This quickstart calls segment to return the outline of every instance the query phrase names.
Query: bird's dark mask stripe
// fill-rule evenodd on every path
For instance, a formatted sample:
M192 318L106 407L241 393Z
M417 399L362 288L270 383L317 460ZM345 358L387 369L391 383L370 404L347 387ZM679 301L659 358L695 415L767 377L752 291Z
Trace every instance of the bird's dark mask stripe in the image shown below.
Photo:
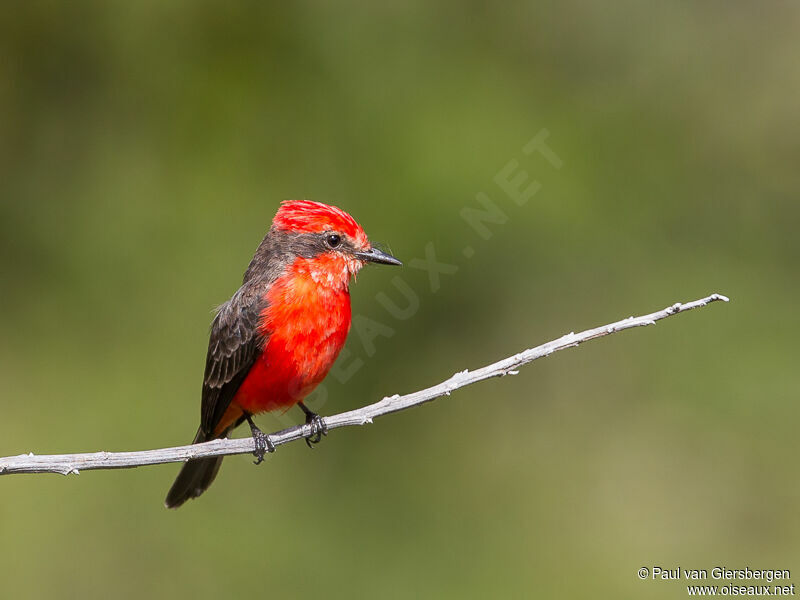
M300 233L278 230L271 230L260 244L244 276L244 282L259 278L273 280L282 274L286 267L299 257L310 259L325 253L333 251L351 255L357 251L351 240L346 236L340 233L340 242L335 248L331 248L326 239L331 233L339 232Z
M321 254L332 251L348 254L354 253L356 249L349 238L342 234L338 234L340 238L340 242L335 247L331 247L326 240L331 233L339 233L337 232L303 233L280 232L282 239L282 243L289 253L296 257L313 258Z

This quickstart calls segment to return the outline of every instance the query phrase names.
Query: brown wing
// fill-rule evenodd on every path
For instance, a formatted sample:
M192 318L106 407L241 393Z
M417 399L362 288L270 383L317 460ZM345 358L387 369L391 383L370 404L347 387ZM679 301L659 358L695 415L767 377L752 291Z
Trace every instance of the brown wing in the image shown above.
M258 330L258 321L265 302L246 287L242 287L230 300L221 306L212 324L202 392L201 429L210 438L250 369L263 348L265 340Z

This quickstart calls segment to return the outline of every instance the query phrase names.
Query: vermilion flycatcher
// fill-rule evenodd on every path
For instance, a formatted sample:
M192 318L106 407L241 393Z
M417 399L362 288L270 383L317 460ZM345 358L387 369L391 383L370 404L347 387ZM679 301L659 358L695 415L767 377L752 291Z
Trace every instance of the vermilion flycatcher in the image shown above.
M277 409L287 409L298 403L312 427L310 442L318 442L324 430L321 419L303 404L303 400L326 376L345 342L351 323L349 280L368 262L401 266L400 261L371 245L364 231L350 215L338 208L310 201L287 201L282 204L244 275L243 284L230 300L221 306L212 324L202 391L201 422L193 444L228 436L230 431L245 421L249 422L256 445L259 463L266 450L273 450L268 439L253 423L251 415ZM200 496L212 483L220 467L222 456L189 461L183 467L164 501L168 508L177 508L189 499Z

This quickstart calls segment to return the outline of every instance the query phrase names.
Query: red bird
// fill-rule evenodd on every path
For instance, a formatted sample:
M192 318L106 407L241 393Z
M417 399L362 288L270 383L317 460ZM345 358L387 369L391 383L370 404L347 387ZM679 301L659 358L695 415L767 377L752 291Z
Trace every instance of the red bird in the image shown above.
M371 245L364 231L350 215L338 208L311 201L285 201L281 206L244 275L243 284L228 302L221 306L212 324L202 392L201 423L193 443L199 443L227 436L234 428L246 421L250 424L260 462L265 451L274 449L267 438L253 423L251 415L299 405L312 425L312 437L306 441L317 443L324 430L321 419L303 404L303 400L326 376L344 344L351 324L349 280L368 262L401 265L400 261ZM177 508L189 499L200 496L212 483L220 467L222 456L189 461L182 468L164 502L168 508Z

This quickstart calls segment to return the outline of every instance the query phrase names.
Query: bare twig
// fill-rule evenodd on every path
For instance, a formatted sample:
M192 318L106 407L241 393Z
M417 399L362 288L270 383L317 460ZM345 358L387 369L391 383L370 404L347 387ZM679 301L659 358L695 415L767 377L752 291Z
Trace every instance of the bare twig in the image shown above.
M577 346L583 342L631 328L653 324L657 321L717 301L728 301L727 297L715 293L705 298L684 304L678 303L656 312L638 317L633 317L578 333L571 333L474 371L462 371L436 386L405 395L395 395L358 409L324 418L328 430L371 423L376 418L429 402L463 387L491 378L516 374L519 367L557 351ZM76 474L81 470L131 468L148 465L185 461L195 458L252 453L255 449L253 439L249 438L224 439L193 445L137 452L107 452L55 455L43 455L25 454L13 457L0 458L0 474L25 473L43 473ZM269 437L276 447L311 435L311 425L301 425L273 433Z

